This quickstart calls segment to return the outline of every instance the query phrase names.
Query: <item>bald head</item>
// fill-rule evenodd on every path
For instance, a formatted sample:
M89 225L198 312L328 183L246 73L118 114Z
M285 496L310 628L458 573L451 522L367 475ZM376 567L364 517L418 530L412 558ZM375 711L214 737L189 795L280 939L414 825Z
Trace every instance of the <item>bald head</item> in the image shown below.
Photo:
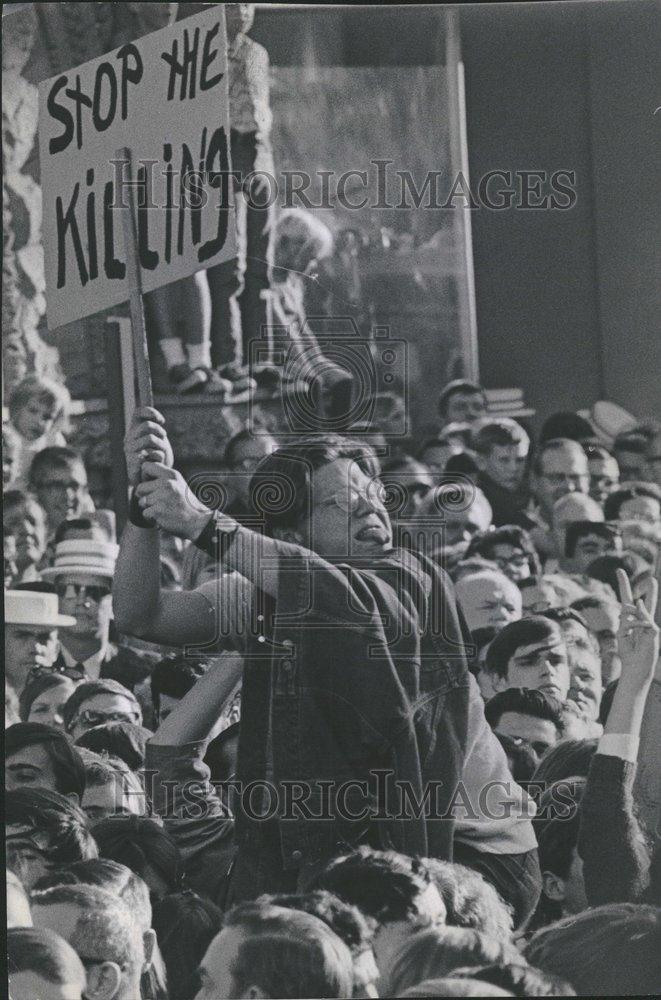
M509 578L499 571L487 569L462 577L456 584L456 595L470 630L493 627L501 628L510 622L521 618L522 602L520 590Z

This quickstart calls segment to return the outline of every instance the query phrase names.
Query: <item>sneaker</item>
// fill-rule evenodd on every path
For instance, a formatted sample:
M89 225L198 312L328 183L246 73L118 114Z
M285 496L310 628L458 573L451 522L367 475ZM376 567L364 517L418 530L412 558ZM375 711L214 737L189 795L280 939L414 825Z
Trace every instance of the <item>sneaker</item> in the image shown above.
M229 380L220 376L217 371L209 368L206 372L208 379L206 389L207 393L218 394L222 394L227 398L233 395L234 384Z
M234 395L239 395L248 391L254 391L257 387L257 383L251 375L247 366L242 366L235 362L232 362L219 367L216 371L219 377L225 380L229 380L232 385Z
M168 372L170 380L177 393L184 394L201 391L205 387L209 380L208 373L202 368L192 368L186 363L172 367Z

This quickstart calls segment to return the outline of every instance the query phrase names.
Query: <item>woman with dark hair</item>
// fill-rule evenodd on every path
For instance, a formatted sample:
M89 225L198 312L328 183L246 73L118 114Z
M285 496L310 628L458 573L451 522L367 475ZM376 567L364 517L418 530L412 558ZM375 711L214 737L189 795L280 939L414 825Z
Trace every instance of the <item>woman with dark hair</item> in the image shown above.
M26 722L36 722L48 725L64 731L64 725L62 709L64 705L77 686L77 681L62 674L54 672L45 672L37 675L28 680L19 697L19 709L21 721Z
M182 892L167 894L154 904L152 924L157 936L159 947L165 963L169 995L177 1000L193 1000L199 988L198 972L201 961L210 943L220 930L222 922L222 911L212 902L187 889Z
M98 845L99 855L125 865L141 878L148 886L153 900L177 890L181 876L181 859L176 843L165 829L154 820L136 816L112 816L94 826L94 837Z

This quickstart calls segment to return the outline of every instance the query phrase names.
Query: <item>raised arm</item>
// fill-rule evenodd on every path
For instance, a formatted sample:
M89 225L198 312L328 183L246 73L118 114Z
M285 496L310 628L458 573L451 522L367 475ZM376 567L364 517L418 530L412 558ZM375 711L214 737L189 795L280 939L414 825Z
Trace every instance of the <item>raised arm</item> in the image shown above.
M650 591L645 602L634 603L626 573L619 571L622 612L618 639L622 670L609 716L589 771L586 789L581 805L578 850L582 860L587 899L591 905L639 900L648 879L649 858L639 826L634 814L633 788L643 714L659 652L659 630L654 621L657 593L656 584Z
M123 532L113 585L113 606L116 625L120 631L151 641L175 645L211 642L223 632L232 631L233 617L238 610L232 600L233 588L219 586L219 600L212 605L207 598L195 591L162 591L160 584L160 544L158 527L138 526L130 521ZM172 450L166 434L162 415L153 408L143 408L135 413L125 440L125 451L130 486L135 489L140 482L148 459L159 463L159 467L171 470L173 459ZM134 503L131 516L136 520L141 520Z

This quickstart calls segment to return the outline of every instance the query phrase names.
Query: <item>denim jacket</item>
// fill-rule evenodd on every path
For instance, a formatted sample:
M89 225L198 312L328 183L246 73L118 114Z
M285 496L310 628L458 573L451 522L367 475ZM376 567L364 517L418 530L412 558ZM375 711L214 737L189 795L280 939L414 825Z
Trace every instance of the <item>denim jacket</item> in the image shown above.
M262 866L252 891L272 891L289 883L279 875L295 876L315 868L339 850L364 842L413 854L451 858L455 822L449 812L464 766L470 698L480 698L470 684L465 646L467 640L446 574L428 558L400 548L370 560L331 564L295 546L284 546L288 554L280 564L277 601L257 591L243 677L241 729L237 777L243 788L242 806L235 821L238 851L254 870ZM431 806L435 819L425 816L424 797L429 782L434 782Z

